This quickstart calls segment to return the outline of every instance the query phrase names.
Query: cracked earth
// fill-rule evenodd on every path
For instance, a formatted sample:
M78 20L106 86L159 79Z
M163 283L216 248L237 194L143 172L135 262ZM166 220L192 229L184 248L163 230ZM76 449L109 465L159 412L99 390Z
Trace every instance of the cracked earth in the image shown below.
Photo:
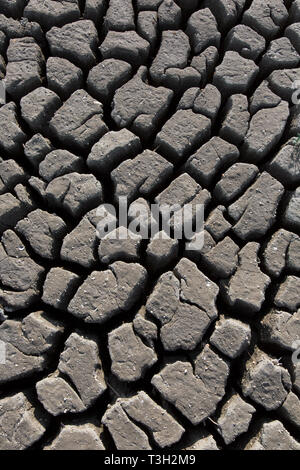
M4 80L7 95L0 105L0 335L2 356L0 367L0 449L187 450L248 449L271 450L300 450L300 295L300 141L300 105L293 102L296 81L300 79L300 0L0 0L0 78ZM137 202L144 205L198 202L205 205L204 247L194 250L185 240L127 239L112 243L109 238L98 239L96 229L99 218L95 210L102 202L118 205L119 196L126 197L132 210Z

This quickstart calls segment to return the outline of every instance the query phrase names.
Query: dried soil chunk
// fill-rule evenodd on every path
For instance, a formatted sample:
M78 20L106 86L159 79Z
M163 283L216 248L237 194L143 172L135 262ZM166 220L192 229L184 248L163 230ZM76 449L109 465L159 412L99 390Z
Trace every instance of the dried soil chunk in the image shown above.
M193 433L184 449L184 450L189 451L200 451L211 450L215 451L219 449L212 435L209 434L204 432L197 432Z
M92 148L87 160L87 164L90 169L99 175L110 172L112 170L123 161L136 156L141 149L140 139L133 133L126 129L123 129L119 131L112 131L105 134Z
M280 276L282 272L286 266L287 262L287 257L288 253L292 240L300 238L296 235L283 229L280 229L274 234L264 250L263 257L265 267L268 273L272 276L276 277Z
M245 450L286 450L291 451L300 450L300 445L288 432L280 421L276 420L263 424L259 431L253 439L249 442L245 448Z
M218 29L217 21L209 9L205 8L206 9L199 10L192 14L188 20L187 25L186 32L189 37L195 54L199 54L200 53L209 46L214 46L219 47L221 35Z
M184 32L179 30L180 31L163 31L162 36L161 44L157 54L150 68L150 75L155 84L160 85L169 86L168 71L170 69L184 69L188 64L188 59L190 51L190 46L188 37Z
M38 87L42 84L42 67L44 62L44 58L40 48L33 38L29 37L13 39L11 38L7 52L7 58L8 62L6 70L6 79L5 77L6 90L13 98L18 99Z
M108 8L106 12L105 21L105 27L109 30L122 31L135 30L134 12L132 0L110 0Z
M293 312L300 307L300 300L298 295L300 286L300 277L294 276L287 276L283 283L281 284L277 293L275 297L274 303L276 307L285 309L289 311Z
M158 9L158 16L159 26L161 30L169 30L176 29L180 28L182 18L181 9L174 0L163 0Z
M242 13L246 2L246 0L206 0L205 5L209 7L216 18L219 24L222 29L222 31L232 27L235 24Z
M217 322L216 327L210 339L210 343L217 348L220 352L224 354L231 359L235 359L239 356L249 347L251 338L251 329L248 324L243 323L238 320L230 318L221 317L220 321Z
M166 76L166 86L172 89L176 92L180 94L191 87L200 86L201 82L201 76L199 72L194 68L189 66L182 69L181 68L171 67L167 69Z
M85 410L86 408L78 395L68 383L63 378L54 376L52 377L48 377L36 383L36 387L38 398L44 407L51 415L56 416L67 413L79 413Z
M114 441L116 448L119 450L133 451L138 450L151 450L151 449L147 435L135 424L131 421L119 402L118 400L113 406L109 407L102 418L102 422L108 429Z
M192 367L190 363L177 361L164 367L160 373L154 376L151 382L161 395L165 399L174 405L193 425L197 425L203 421L215 411L218 403L224 395L229 369L227 363L206 346L195 362L196 372L196 376L194 375Z
M287 184L291 185L300 183L300 165L298 151L297 147L288 144L284 146L269 164L269 169L272 175L275 177L285 185Z
M157 327L153 321L150 321L149 317L146 313L145 307L142 307L138 313L135 317L133 321L133 327L136 334L141 338L149 345L153 348L154 343L157 339L158 334Z
M298 53L291 43L287 37L282 37L271 42L268 49L261 59L260 66L261 72L267 76L269 74L275 70L293 68L299 66L300 58Z
M269 75L268 79L269 85L272 90L275 93L283 99L287 101L291 101L293 93L295 92L294 83L296 80L300 80L300 72L299 67L295 69L290 69L276 70Z
M173 92L162 87L155 88L146 83L146 79L147 71L146 67L141 67L135 76L115 93L113 101L113 110L111 114L114 121L120 127L130 127L131 130L140 136L147 137L155 131L160 121L166 114L169 105L173 96Z
M47 128L49 122L55 113L62 104L60 98L52 91L48 89L43 87L39 87L27 95L22 98L20 103L21 107L21 114L23 118L33 132L43 132L45 128Z
M3 13L8 16L13 16L11 17L17 18L22 16L22 13L26 3L26 0L2 0L0 8L0 12Z
M158 14L159 26L161 30L168 29L176 29L180 27L181 19L181 9L174 0L163 0L158 9Z
M290 388L290 377L288 371L274 361L265 353L257 349L246 364L246 369L242 381L242 390L245 397L248 397L256 403L262 406L265 410L270 411L278 409L282 405L288 394L288 388Z
M39 293L36 289L32 289L32 288L25 291L21 291L5 290L0 289L0 298L1 304L6 312L13 312L29 308L30 306L39 301Z
M288 250L287 257L287 268L298 273L300 272L300 237L297 237L292 240Z
M162 2L164 0L137 0L137 7L138 11L151 10L157 10L159 6ZM193 1L195 0L190 0Z
M300 4L299 0L294 0L290 8L289 13L289 19L291 23L299 22L300 20Z
M253 181L258 173L258 169L255 165L243 163L235 163L223 174L221 180L217 183L213 192L214 197L219 201L226 203L231 202L235 198L243 193L243 192Z
M130 262L139 260L139 250L141 242L142 237L121 226L107 234L104 238L101 239L98 252L99 253L99 257L102 263L109 264L114 261L119 260Z
M36 208L36 204L32 198L32 196L29 190L25 184L20 183L15 186L14 191L23 208L23 210L27 213L31 211Z
M297 395L296 395L292 392L290 392L287 397L281 408L278 411L281 416L286 420L299 429L300 427L300 401Z
M8 191L6 190L12 189L19 183L24 182L27 178L24 171L13 159L6 160L0 161L0 195Z
M181 100L179 104L177 109L189 109L191 108L194 112L202 114L213 120L216 118L218 112L221 105L221 95L217 88L210 84L208 84L204 89L200 90L197 88L190 88L186 91Z
M221 95L217 88L210 84L208 84L197 96L193 104L193 111L204 115L211 119L212 121L216 118L221 105Z
M39 174L45 181L49 182L55 178L66 174L75 172L79 172L83 170L83 162L82 158L71 153L65 150L54 150L47 155L39 165Z
M293 230L298 231L300 230L300 187L298 187L291 195L283 217L284 223Z
M78 217L102 202L102 188L101 184L93 175L89 174L70 173L53 179L48 185L46 189L46 196L50 204L57 208L66 210L72 217Z
M262 34L268 41L274 38L284 26L288 18L288 12L284 4L283 0L253 0L253 1L249 9L244 12L243 19L243 23L249 26L260 34Z
M128 311L137 301L138 297L142 294L145 284L147 276L146 270L138 264L130 264L119 261L112 264L108 270L100 272L94 271L86 280L78 290L69 305L68 311L75 316L82 319L88 323L104 323L112 317L124 311ZM98 289L101 284L101 290Z
M37 293L37 287L44 270L44 269L32 260L29 256L24 246L21 241L13 231L9 230L2 235L0 250L1 254L0 273L0 279L3 287L14 291L23 293L28 294L29 298L32 293ZM5 291L1 291L1 296L2 296Z
M53 134L55 138L59 140L63 145L73 148L75 146L80 151L89 150L94 143L107 131L107 127L103 121L103 107L101 103L95 100L84 90L76 90L56 113L50 122L50 130Z
M58 57L49 57L47 61L46 67L47 83L49 88L60 96L61 99L64 100L68 99L71 94L76 90L82 88L83 82L83 75L82 70L66 59Z
M225 141L219 137L214 137L205 144L193 155L189 158L186 164L186 170L198 181L204 186L208 186L218 171L237 160L239 156L239 151L235 146Z
M24 394L20 392L20 393L11 396L0 400L0 446L1 450L13 450L18 451L27 449L40 439L46 431L45 424L41 418L42 417L37 417L36 409L34 407Z
M0 53L3 55L6 51L7 47L7 43L8 41L6 36L4 32L2 31L0 31ZM2 16L3 18L3 15Z
M106 9L106 0L86 0L85 3L84 15L83 13L84 18L93 20L97 26L99 26L98 25L102 19Z
M63 374L67 375L74 386L85 406L89 407L103 394L107 387L104 378L101 361L99 357L99 353L98 346L95 340L86 337L77 333L72 333L66 341L64 350L60 356L60 360L58 366L59 371Z
M156 190L169 178L173 171L173 165L158 154L150 150L145 150L143 153L131 160L127 160L120 164L116 169L112 171L111 176L113 182L115 186L115 197L118 201L118 197L126 197L130 202L138 196L148 196ZM128 178L130 175L130 181Z
M286 28L285 32L285 36L289 39L293 46L297 51L299 54L300 52L300 42L299 44L300 38L300 23L295 23Z
M201 74L202 85L206 84L208 80L212 77L213 73L218 61L219 57L218 49L214 46L210 46L199 55L192 58L191 65L194 68Z
M224 218L225 206L219 206L212 211L207 220L205 224L205 227L210 233L216 241L222 240L231 227L231 224Z
M142 378L147 370L156 363L157 357L153 349L145 345L141 339L135 334L132 324L126 323L114 330L108 334L108 348L112 362L111 371L117 376L119 380L126 382L133 382Z
M49 356L53 351L61 337L64 329L61 323L49 317L43 312L35 312L26 316L22 321L14 320L5 320L0 327L0 339L5 345L5 364L0 364L0 384L6 384L10 382L26 378L44 370L47 365Z
M202 255L208 253L212 248L216 246L216 242L215 241L208 231L204 229L203 232L203 242L198 248L196 247L192 247L192 249L188 243L187 243L185 248L185 252L190 259L197 262L201 260L202 259Z
M173 239L171 238L163 232L159 232L150 242L147 247L146 253L147 259L147 263L153 271L163 269L167 266L177 257L178 253L178 240Z
M265 343L273 345L281 349L294 352L293 342L294 344L300 336L300 310L292 314L283 311L275 310L267 314L262 321L262 328L261 332L262 340Z
M32 138L25 143L24 148L24 153L27 158L33 166L33 167L37 168L40 163L45 157L47 154L53 150L53 146L49 140L44 138L41 134L35 134Z
M0 78L1 80L4 79L6 72L6 64L4 59L1 54L0 57ZM5 104L5 100L4 96L1 96L0 103L1 105ZM0 44L0 48L1 50L1 46Z
M293 364L293 386L297 393L299 394L300 392L300 365L298 361L297 363ZM299 354L298 355L299 357Z
M79 67L83 68L88 68L94 65L96 61L96 57L95 55L98 43L98 34L94 24L91 20L81 20L67 24L61 28L55 27L51 28L51 30L47 32L46 36L50 49L52 55L69 60Z
M177 423L174 418L152 400L145 392L142 391L133 397L127 400L121 401L121 406L129 417L136 423L140 423L148 429L159 447L162 448L168 447L179 441L184 431L183 427Z
M238 394L235 394L226 402L221 411L221 414L217 422L218 424L218 431L224 439L225 444L229 444L233 442L238 437L242 434L247 433L252 417L256 410L253 406L244 401Z
M142 235L143 234L145 239L150 237L154 227L154 231L158 229L158 224L156 224L156 220L151 210L149 202L144 198L140 197L131 203L128 209L128 219L130 222L130 228L132 223L134 230L138 232ZM152 227L151 223L153 225L153 229Z
M0 30L5 33L8 39L29 37L33 37L38 43L44 44L45 42L43 33L41 28L39 24L34 22L29 22L27 19L19 21L20 20L15 20L0 13Z
M192 150L205 142L210 137L211 120L204 116L195 113L191 110L178 110L166 123L155 139L155 145L159 146L159 150L164 154L168 155L173 161L178 162L184 159Z
M86 268L93 268L97 260L95 255L97 247L99 241L97 237L96 228L90 220L89 216L84 216L78 225L64 238L60 254L62 260L78 264Z
M228 213L237 224L233 227L234 232L243 240L251 240L261 238L275 222L277 208L284 191L283 186L275 179L265 172L264 172L246 192L235 202L228 208Z
M111 59L106 59L101 62L90 70L87 80L87 89L90 94L103 103L110 101L115 91L127 82L131 78L132 72L132 66L123 60Z
M43 199L45 198L45 190L47 185L44 181L37 177L33 176L29 178L28 182L29 186L33 191L36 194Z
M226 38L226 49L235 51L245 58L255 60L260 56L265 49L266 45L265 39L259 34L251 28L245 25L241 24L231 29Z
M228 282L224 283L225 297L229 305L242 312L249 314L253 314L259 311L265 299L265 292L271 281L269 277L262 272L259 267L258 255L259 245L258 243L250 242L239 253L239 263L235 273Z
M114 58L126 61L135 65L139 65L145 63L148 57L150 46L148 42L137 34L135 31L127 31L121 32L113 31L109 31L105 39L100 46L101 53L104 59Z
M230 97L227 102L225 108L225 117L221 127L219 135L224 139L236 145L240 145L243 142L248 130L250 117L250 114L248 110L248 101L247 96L239 94Z
M152 49L154 48L157 42L158 36L158 16L156 12L152 11L143 11L139 13L137 19L137 31L139 35L147 41L148 41Z
M259 72L259 68L254 61L245 58L235 51L229 51L225 53L223 61L216 69L214 74L213 83L220 90L224 96L241 93L246 94L252 86Z
M67 232L67 226L61 218L55 215L39 209L37 209L29 214L26 218L18 222L16 227L16 231L25 237L34 251L41 257L49 259L53 259L58 255L59 247L59 243Z
M200 218L202 206L206 206L210 200L210 195L208 191L200 186L191 176L186 173L183 173L170 183L171 184L155 198L155 203L158 203L160 207L159 209L167 226L166 229L174 228L179 235L184 235L187 239L195 233L188 233L184 226ZM186 205L189 206L190 212L188 212ZM170 215L168 212L170 209Z
M160 337L164 347L167 350L173 351L177 349L192 350L200 342L208 327L217 316L216 306L215 304L217 295L219 290L216 284L210 281L202 272L198 270L196 264L184 258L178 264L174 270L174 274L170 272L163 274L159 279L152 293L148 299L146 306L148 312L160 321L161 325Z
M223 279L227 278L234 273L237 267L238 263L238 257L239 247L233 241L230 237L226 237L221 241L207 253L202 253L202 260L204 264L215 277Z
M99 437L99 432L97 428L93 425L89 423L85 423L87 424L64 425L61 429L59 433L52 442L43 448L43 450L55 450L53 451L62 450L83 450L88 451L101 450L105 450L104 446Z
M20 154L22 148L22 144L26 141L26 136L20 126L18 122L17 115L17 110L16 105L12 102L0 107L0 125L1 129L0 142L0 147L2 151L6 152L10 155L14 156Z
M13 228L18 221L24 217L25 217L28 211L20 201L14 196L10 193L5 193L0 195L0 231L2 232L8 228Z
M215 241L208 231L204 229L202 233L203 237L199 246L195 245L193 242L197 241L197 234L194 236L196 237L191 239L191 243L186 243L185 248L185 253L188 258L196 262L202 261L202 258L203 254L207 254L212 248L216 246L216 242Z
M39 0L30 0L25 8L23 16L27 18L31 21L34 21L40 24L43 29L49 29L54 26L63 26L63 25L80 19L80 12L77 0L64 0L60 1L50 0L43 0L43 3Z
M300 132L300 105L296 103L295 105L291 107L290 114L290 118L288 132L288 136L291 137L297 136ZM296 97L297 103L299 102L299 94L296 90Z
M271 108L275 107L280 104L281 98L274 93L270 88L268 81L264 80L255 91L250 100L250 111L252 116L258 111L265 108ZM271 75L270 77L272 77L272 73Z
M43 302L57 309L65 309L67 306L74 292L78 286L80 281L80 277L75 274L62 268L53 268L48 272L43 288L43 294L42 298Z

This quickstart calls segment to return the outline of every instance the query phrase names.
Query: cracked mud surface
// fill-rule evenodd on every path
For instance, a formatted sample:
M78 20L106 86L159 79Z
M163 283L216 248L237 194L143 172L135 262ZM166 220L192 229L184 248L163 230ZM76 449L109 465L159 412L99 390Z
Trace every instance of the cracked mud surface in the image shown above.
M0 5L0 77L6 81L7 101L0 105L0 345L5 347L5 364L0 364L0 449L54 449L143 450L158 449L194 450L221 449L300 450L300 362L292 358L300 337L300 189L300 149L293 138L300 133L300 110L292 101L293 83L300 78L300 0L1 0ZM120 196L126 196L133 208L135 203L185 204L194 201L205 205L204 247L195 251L183 240L143 240L137 237L112 243L110 238L98 239L96 208L103 202L116 204Z

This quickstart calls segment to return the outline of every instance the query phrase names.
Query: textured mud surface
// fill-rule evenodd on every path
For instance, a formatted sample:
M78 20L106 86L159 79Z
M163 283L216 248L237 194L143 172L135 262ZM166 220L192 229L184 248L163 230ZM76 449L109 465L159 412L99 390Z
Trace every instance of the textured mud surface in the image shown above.
M293 83L300 78L300 0L278 0L0 0L0 74L6 85L7 101L0 105L0 282L0 334L2 357L0 368L0 449L231 449L300 449L300 361L294 352L300 339L300 189L300 148L294 138L300 131L300 105L292 103ZM96 238L96 208L102 201L117 204L118 196L126 196L130 203L186 203L196 201L205 204L205 244L200 251L191 250L185 241L132 239L116 243Z

